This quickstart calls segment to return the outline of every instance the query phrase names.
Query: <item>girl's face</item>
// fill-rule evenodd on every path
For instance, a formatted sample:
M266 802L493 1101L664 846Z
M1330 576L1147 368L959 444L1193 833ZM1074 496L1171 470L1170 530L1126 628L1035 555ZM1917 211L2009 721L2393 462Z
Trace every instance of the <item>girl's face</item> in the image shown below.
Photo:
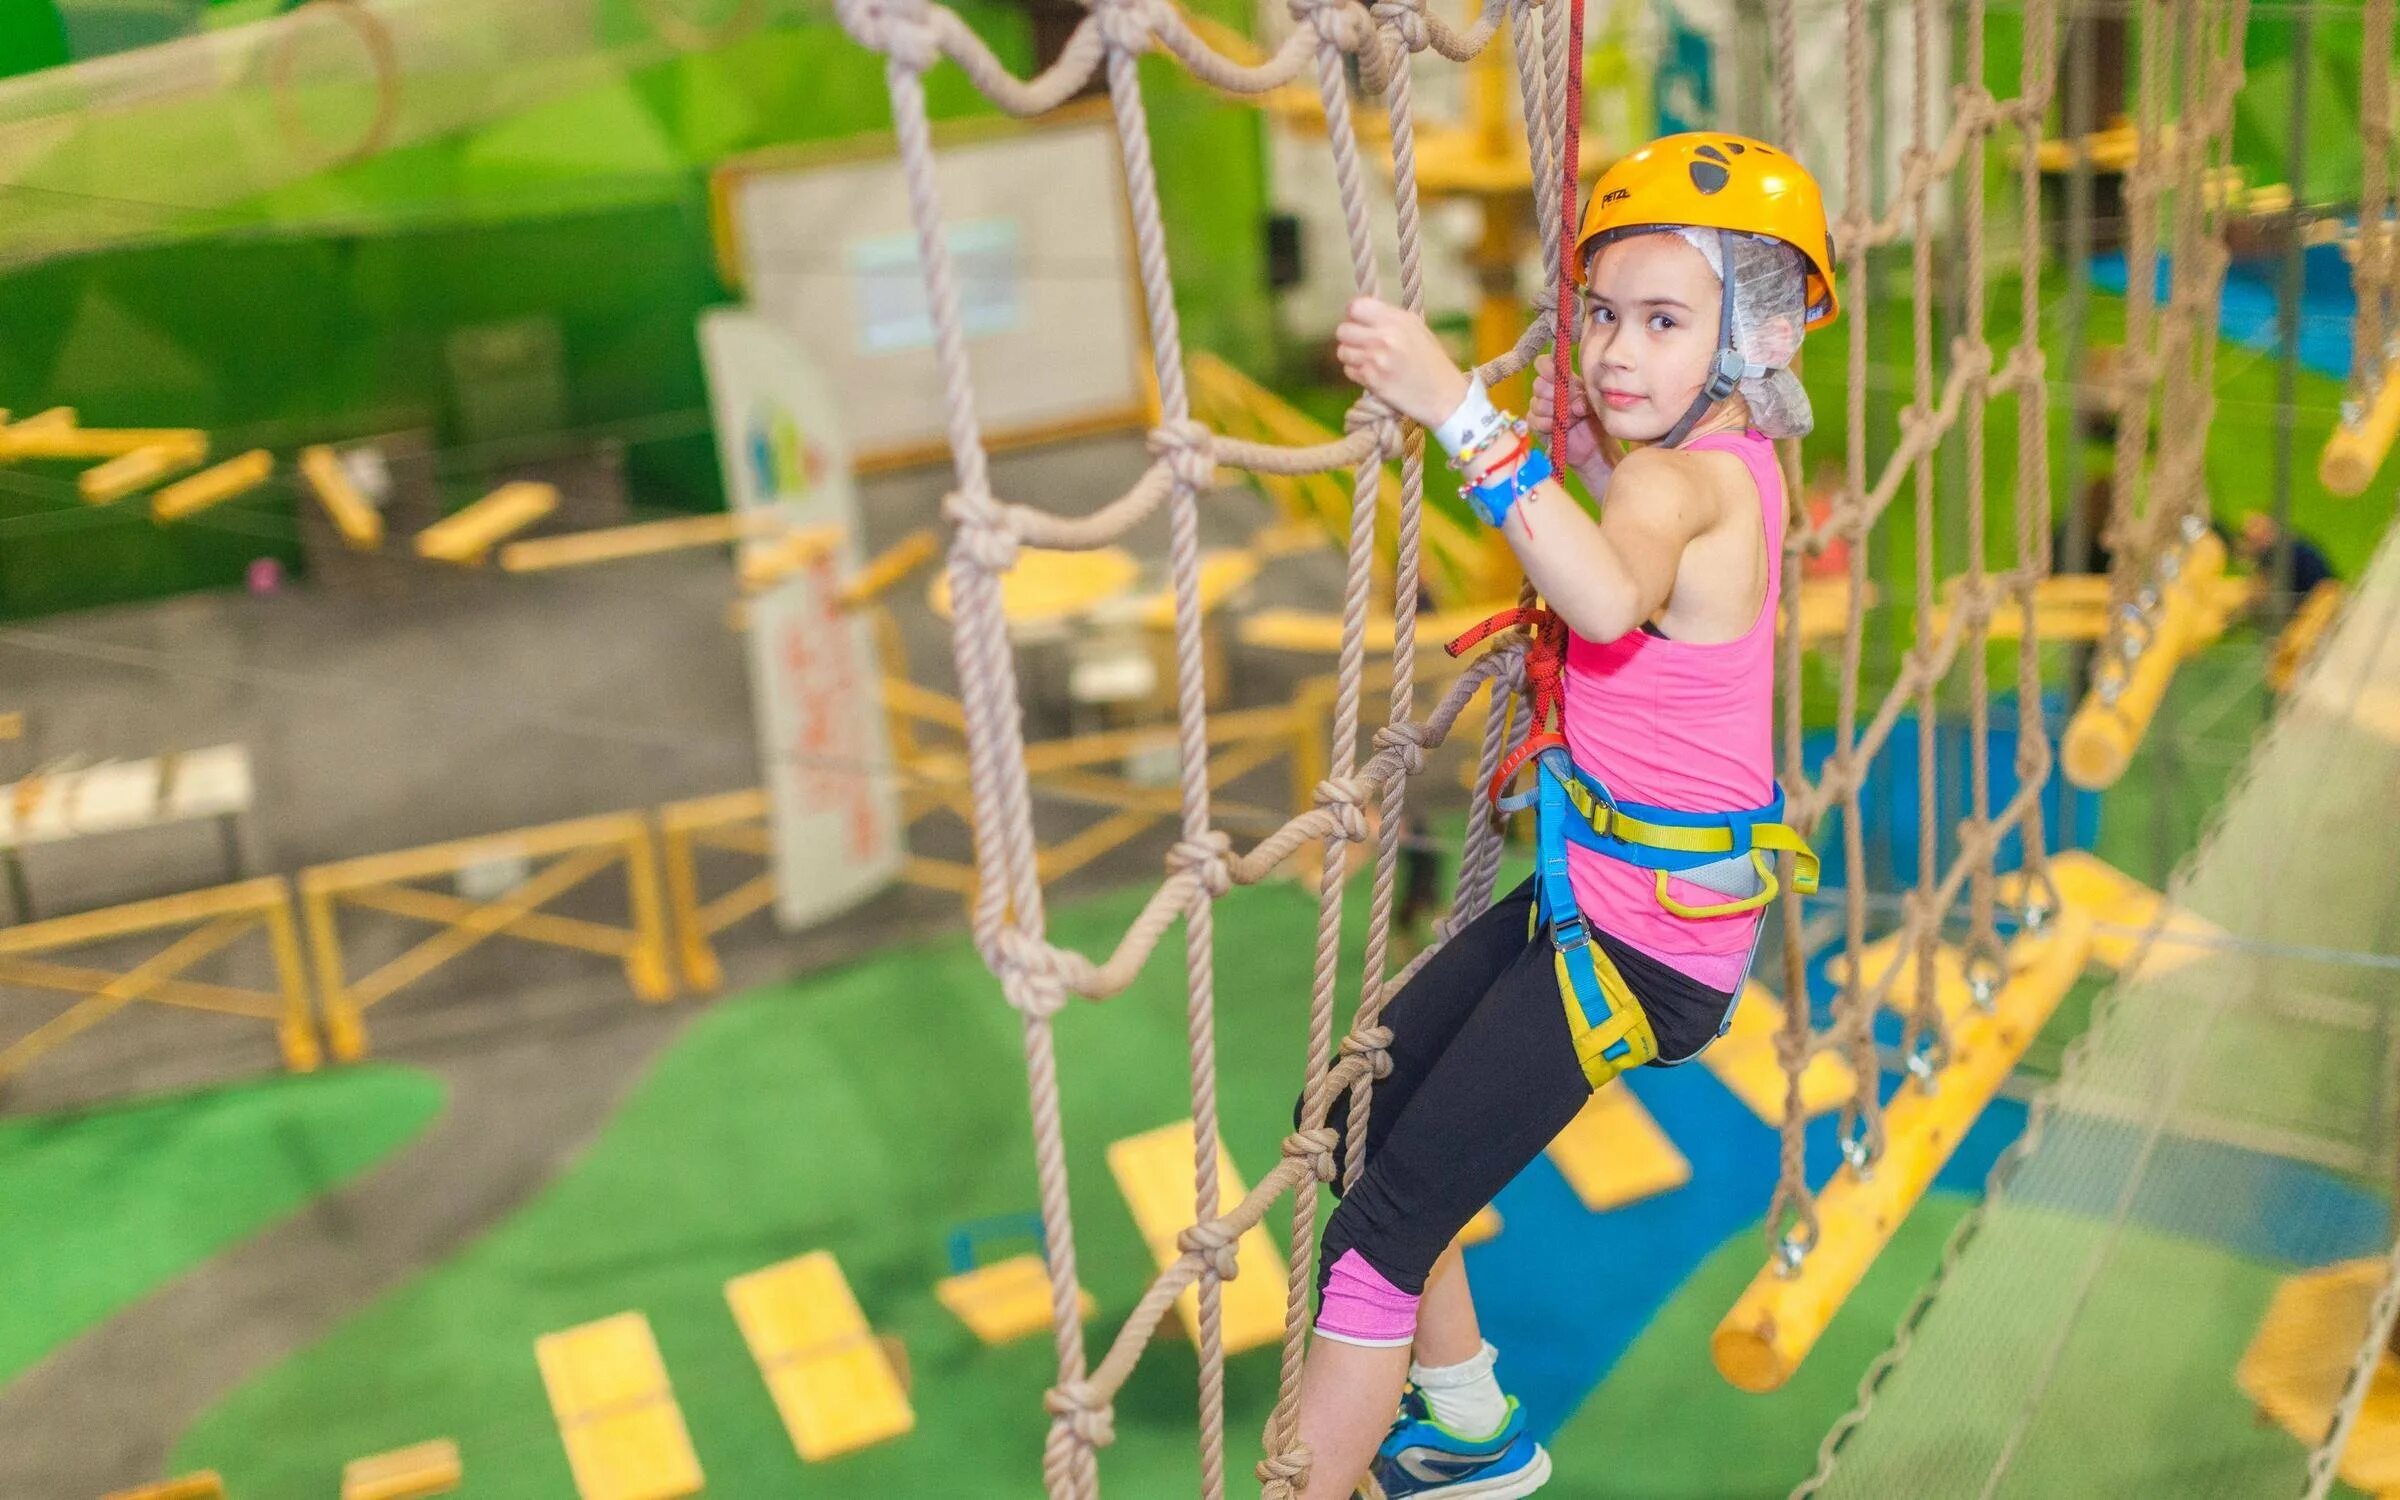
M1677 233L1634 234L1608 243L1596 251L1587 281L1581 367L1591 405L1606 433L1623 442L1653 442L1668 433L1703 388L1716 352L1721 288L1703 255Z

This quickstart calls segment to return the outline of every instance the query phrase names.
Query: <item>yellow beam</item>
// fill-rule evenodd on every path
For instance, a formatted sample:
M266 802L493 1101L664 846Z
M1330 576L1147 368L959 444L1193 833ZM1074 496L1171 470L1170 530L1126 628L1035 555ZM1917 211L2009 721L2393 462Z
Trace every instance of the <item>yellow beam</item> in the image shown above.
M2062 904L2089 917L2095 925L2091 960L2123 974L2135 960L2143 937L2160 918L2163 895L2086 851L2070 850L2053 856L2048 863L2051 881ZM2227 935L2220 926L2197 914L2177 907L2170 911L2134 972L2144 976L2155 976L2204 958ZM1997 897L2006 905L2020 905L2024 898L2023 875L2015 872L2002 878Z
M2364 492L2382 466L2400 432L2400 361L2385 367L2375 398L2356 424L2338 424L2327 441L2320 458L2319 477L2323 486L2337 495L2356 496Z
M0 460L34 459L101 460L116 458L153 447L188 454L195 463L207 454L208 439L204 430L184 428L82 428L74 425L75 414L72 408L56 408L0 430Z
M780 518L767 511L702 514L511 543L501 549L498 561L503 572L522 573L592 565L711 545L724 545L781 528Z
M152 517L159 522L172 522L238 496L262 484L273 471L273 457L266 449L254 449L160 489L152 499Z
M2236 1370L2237 1383L2266 1419L2276 1422L2304 1445L2323 1440L2347 1388L2358 1345L2366 1335L2387 1268L2384 1258L2375 1256L2308 1271L2285 1279L2276 1289L2258 1331ZM2354 1489L2378 1496L2400 1495L2400 1357L2380 1352L2359 1417L2339 1462L2338 1476Z
M560 501L554 485L536 481L517 481L503 485L417 534L414 545L419 556L466 566L480 565L494 546L553 512Z
M2095 672L2094 686L2071 721L2062 741L2062 766L2069 781L2086 790L2105 790L2122 776L2154 716L2177 666L2186 654L2211 638L2210 626L2224 627L2213 607L2226 556L2223 544L2212 532L2205 532L2187 548L2178 578L2166 589L2154 619L2152 638L2128 671L2104 661ZM2119 685L2115 703L2104 701L2102 689L2112 682Z
M354 1460L345 1466L340 1500L412 1500L453 1492L463 1479L463 1468L455 1441L444 1438Z
M347 544L357 550L371 550L380 546L384 535L383 517L350 480L333 448L316 444L301 451L299 469Z
M753 593L775 585L791 574L811 566L836 552L847 534L840 525L829 523L793 529L745 548L736 569L741 587Z
M1886 1150L1865 1179L1846 1166L1817 1197L1820 1240L1788 1276L1778 1264L1765 1267L1721 1322L1710 1344L1717 1369L1732 1385L1752 1392L1773 1391L1787 1382L2055 1009L2079 973L2092 944L2090 918L2070 910L2041 939L2019 940L2012 975L1995 996L1990 1011L1970 1011L1953 1030L1951 1064L1935 1076L1931 1092L1906 1082L1884 1111Z
M87 504L109 504L199 461L205 453L187 447L161 446L139 448L86 470L78 476L78 491Z
M111 1492L102 1500L223 1500L226 1494L221 1476L215 1470L206 1470L155 1483L136 1486Z
M870 559L842 588L838 601L844 609L855 608L878 598L896 586L917 568L932 560L940 550L939 534L933 528L921 528L908 534Z

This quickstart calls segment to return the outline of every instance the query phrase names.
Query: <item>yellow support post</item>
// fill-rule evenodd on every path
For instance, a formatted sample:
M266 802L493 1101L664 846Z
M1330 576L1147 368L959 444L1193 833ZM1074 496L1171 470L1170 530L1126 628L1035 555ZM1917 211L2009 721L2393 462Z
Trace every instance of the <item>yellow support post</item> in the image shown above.
M639 1311L630 1311L536 1339L537 1362L581 1500L676 1500L699 1492L705 1481L648 1320Z
M300 470L347 545L357 550L372 550L380 546L384 535L383 517L350 480L333 448L316 444L303 450L298 461Z
M417 1500L454 1491L463 1480L463 1468L455 1441L444 1438L354 1460L345 1466L340 1500Z
M108 504L200 461L204 454L186 447L162 446L142 447L84 471L78 478L78 490L83 500L94 505Z
M2078 787L2099 792L2113 785L2125 772L2182 658L2209 637L2208 622L2226 558L2223 542L2206 531L2185 551L2183 566L2161 600L2150 641L2128 670L2114 676L2106 662L2096 670L2094 686L2070 723L2062 741L2061 760L2066 777ZM2117 684L2115 702L2105 701L2103 691L2110 682Z
M2346 593L2338 580L2326 579L2313 588L2277 637L2265 675L2271 688L2278 694L2288 692L2339 614Z
M254 449L160 489L152 498L152 517L159 522L175 521L236 497L262 484L273 472L273 457L266 449Z
M834 1255L821 1249L728 1281L724 1290L744 1338L763 1375L797 1453L805 1461L822 1461L907 1434L915 1425L902 1380L885 1345L875 1338Z
M2400 430L2400 361L2386 366L2374 400L2356 424L2338 424L2327 441L2320 458L2319 477L2326 490L2351 498L2363 493L2383 465Z
M1789 1379L2001 1085L2079 974L2091 948L2091 919L2069 910L2041 937L2021 937L2011 951L2011 976L1996 993L1989 1011L1971 1010L1953 1026L1951 1060L1928 1089L1906 1083L1884 1111L1886 1148L1865 1179L1846 1166L1816 1198L1821 1237L1795 1270L1787 1274L1780 1265L1765 1266L1721 1322L1710 1344L1719 1374L1740 1389L1759 1393L1778 1389Z
M494 546L553 512L560 501L556 486L536 481L517 481L503 485L418 533L413 546L421 557L466 566L480 566Z

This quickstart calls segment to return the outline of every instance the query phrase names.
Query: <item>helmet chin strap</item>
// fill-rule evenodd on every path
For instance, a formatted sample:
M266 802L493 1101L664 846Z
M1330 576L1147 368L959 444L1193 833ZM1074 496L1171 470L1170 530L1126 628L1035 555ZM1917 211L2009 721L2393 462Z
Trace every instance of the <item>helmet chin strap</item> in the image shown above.
M1772 372L1770 367L1746 362L1733 347L1734 289L1732 244L1725 231L1717 231L1721 265L1720 327L1717 347L1706 382L1674 426L1659 441L1659 446L1677 447L1714 405L1735 393L1742 379L1760 377Z

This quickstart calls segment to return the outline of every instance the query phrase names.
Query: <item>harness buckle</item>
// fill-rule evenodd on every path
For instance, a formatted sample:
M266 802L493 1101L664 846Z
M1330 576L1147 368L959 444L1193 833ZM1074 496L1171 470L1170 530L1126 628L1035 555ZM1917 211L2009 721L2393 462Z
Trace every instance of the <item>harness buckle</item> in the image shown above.
M1576 911L1554 917L1551 923L1551 936L1554 947L1563 952L1584 946L1589 940L1588 930L1580 912Z

